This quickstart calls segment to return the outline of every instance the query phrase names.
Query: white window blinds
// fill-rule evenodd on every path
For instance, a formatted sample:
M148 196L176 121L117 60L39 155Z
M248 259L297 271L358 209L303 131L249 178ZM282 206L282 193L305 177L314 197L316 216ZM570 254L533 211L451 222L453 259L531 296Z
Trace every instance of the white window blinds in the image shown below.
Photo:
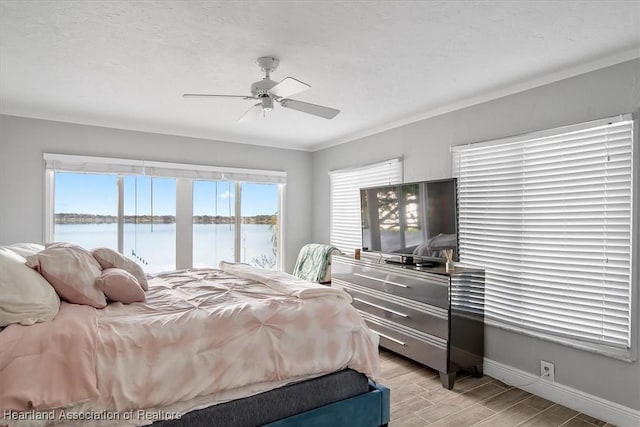
M205 180L225 180L244 181L264 183L286 183L286 171L245 169L200 165L126 159L43 153L47 169L70 172L89 173L104 173L140 175L175 178L187 178Z
M330 244L347 253L353 253L354 249L362 247L360 201L360 189L380 185L402 183L402 162L401 158L397 158L358 168L337 170L330 172L330 213L331 217L330 230Z
M453 147L453 170L458 179L460 256L463 263L484 268L486 272L486 315L488 320L544 336L564 337L560 340L577 346L623 357L630 345L631 336L632 172L633 122L626 116L492 142Z

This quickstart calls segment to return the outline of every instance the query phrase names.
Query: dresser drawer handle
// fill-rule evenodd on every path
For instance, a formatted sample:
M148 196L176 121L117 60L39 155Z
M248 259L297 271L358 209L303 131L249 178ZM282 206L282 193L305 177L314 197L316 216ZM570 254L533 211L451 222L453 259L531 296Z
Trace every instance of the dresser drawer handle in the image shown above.
M402 284L393 282L386 280L381 279L374 277L369 276L358 273L354 273L355 276L357 276L373 280L387 284L393 285L399 287L405 288L409 288L409 286Z
M370 329L370 330L378 335L387 339L403 346L406 346L406 343L405 343L387 335L373 329Z
M390 309L384 307L364 300L357 298L354 297L353 300L382 310L385 311L395 314L404 318L410 317L406 314Z

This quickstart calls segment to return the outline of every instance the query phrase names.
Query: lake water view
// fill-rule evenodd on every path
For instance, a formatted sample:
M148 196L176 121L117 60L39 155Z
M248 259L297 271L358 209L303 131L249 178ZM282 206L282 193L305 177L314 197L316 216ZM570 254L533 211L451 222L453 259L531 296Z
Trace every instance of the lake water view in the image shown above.
M139 263L147 273L174 270L176 261L176 223L163 224L147 224L137 224L125 223L124 228L124 254ZM221 260L234 262L235 224L193 224L193 267L217 267ZM98 247L108 247L117 250L117 223L109 224L55 224L54 240L77 244L89 250ZM267 224L241 224L241 253L240 262L256 265L256 260L264 259L275 262L272 239L272 227Z

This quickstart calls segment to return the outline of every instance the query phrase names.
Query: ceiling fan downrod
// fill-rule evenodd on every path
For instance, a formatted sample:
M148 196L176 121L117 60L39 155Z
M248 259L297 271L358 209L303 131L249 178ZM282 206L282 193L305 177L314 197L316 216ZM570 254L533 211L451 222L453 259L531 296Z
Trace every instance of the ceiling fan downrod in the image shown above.
M266 108L272 109L273 105L271 98L273 95L269 92L278 83L270 79L270 73L276 70L279 64L279 60L274 57L260 57L255 62L261 69L265 73L265 77L260 81L252 83L250 87L250 91L253 96L261 99L263 107ZM270 106L265 106L265 104L270 104Z

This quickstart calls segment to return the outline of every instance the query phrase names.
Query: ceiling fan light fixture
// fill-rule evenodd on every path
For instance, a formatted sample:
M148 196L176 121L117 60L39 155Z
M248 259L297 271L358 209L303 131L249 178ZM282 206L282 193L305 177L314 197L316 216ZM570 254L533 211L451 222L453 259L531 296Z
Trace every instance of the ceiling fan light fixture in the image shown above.
M261 97L261 103L263 110L268 111L272 111L273 109L273 98L272 98L269 96L265 96Z

